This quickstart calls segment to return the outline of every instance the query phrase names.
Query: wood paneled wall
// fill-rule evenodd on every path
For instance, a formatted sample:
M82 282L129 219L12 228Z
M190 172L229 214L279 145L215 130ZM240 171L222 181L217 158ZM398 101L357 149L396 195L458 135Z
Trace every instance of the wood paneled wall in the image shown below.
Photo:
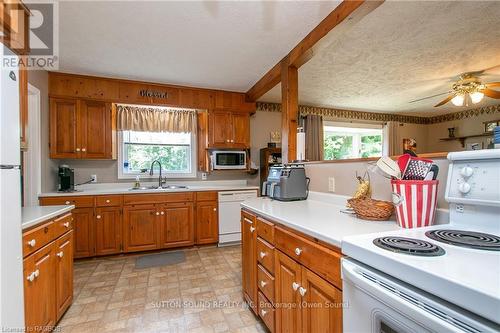
M54 97L72 97L99 100L116 103L122 103L148 105L159 105L212 110L215 109L222 109L238 111L245 111L253 113L256 109L255 102L246 102L244 93L169 85L117 79L70 74L53 72L49 72L49 96ZM166 94L165 98L157 97L141 96L141 90L147 90Z

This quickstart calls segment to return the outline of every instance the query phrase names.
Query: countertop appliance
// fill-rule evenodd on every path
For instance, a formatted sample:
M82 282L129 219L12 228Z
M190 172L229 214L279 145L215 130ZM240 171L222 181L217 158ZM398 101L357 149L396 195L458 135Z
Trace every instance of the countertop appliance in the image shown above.
M262 195L281 201L290 201L303 200L307 199L309 183L309 179L306 175L304 166L300 164L289 164L281 167L270 167L269 175L267 181L264 182L262 188Z
M71 168L67 165L60 165L58 171L58 191L63 192L72 192L75 190L74 179L74 169Z
M247 155L246 151L224 150L217 150L211 152L211 164L213 170L226 170L237 169L235 170L242 169L247 169Z
M241 241L241 227L240 223L241 215L241 208L240 203L248 199L255 198L257 197L257 190L242 190L238 191L222 191L218 193L218 197L219 207L218 211L219 223L219 246L242 242Z
M350 258L342 260L343 303L350 305L343 310L344 332L500 332L500 149L485 150L450 153L448 157L450 162L446 190L446 199L450 204L449 224L359 236L347 237L342 241L342 252Z
M0 99L1 103L0 116L0 251L0 284L1 289L0 320L0 326L3 330L20 331L24 328L24 309L22 243L21 210L20 153L19 99L19 87L18 70L1 69L0 74ZM4 45L0 44L2 60L4 55L15 56Z

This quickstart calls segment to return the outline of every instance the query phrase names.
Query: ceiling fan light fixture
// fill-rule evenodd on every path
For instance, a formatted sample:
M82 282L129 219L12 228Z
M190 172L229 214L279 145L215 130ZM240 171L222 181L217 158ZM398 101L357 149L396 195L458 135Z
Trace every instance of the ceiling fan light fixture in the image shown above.
M463 106L464 104L465 98L463 94L458 94L450 100L456 106Z
M472 93L471 92L470 96L472 103L475 104L479 103L483 98L484 97L484 93L480 92L481 91L477 91Z

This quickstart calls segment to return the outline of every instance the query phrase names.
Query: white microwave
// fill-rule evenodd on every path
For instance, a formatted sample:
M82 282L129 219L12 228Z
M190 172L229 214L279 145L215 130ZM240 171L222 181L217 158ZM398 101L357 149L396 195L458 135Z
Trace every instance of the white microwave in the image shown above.
M247 169L247 155L246 151L238 151L223 150L219 151L212 151L211 157L212 169L215 170L244 169Z

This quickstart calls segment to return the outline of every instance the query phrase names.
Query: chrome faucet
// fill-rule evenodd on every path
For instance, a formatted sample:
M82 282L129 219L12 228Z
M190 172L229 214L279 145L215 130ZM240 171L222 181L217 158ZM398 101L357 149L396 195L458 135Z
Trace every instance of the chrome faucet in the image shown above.
M152 176L154 172L153 168L155 163L158 163L160 171L159 169L159 171L158 188L161 189L162 187L162 167L161 163L158 159L156 160L155 160L151 163L150 170L149 174Z

